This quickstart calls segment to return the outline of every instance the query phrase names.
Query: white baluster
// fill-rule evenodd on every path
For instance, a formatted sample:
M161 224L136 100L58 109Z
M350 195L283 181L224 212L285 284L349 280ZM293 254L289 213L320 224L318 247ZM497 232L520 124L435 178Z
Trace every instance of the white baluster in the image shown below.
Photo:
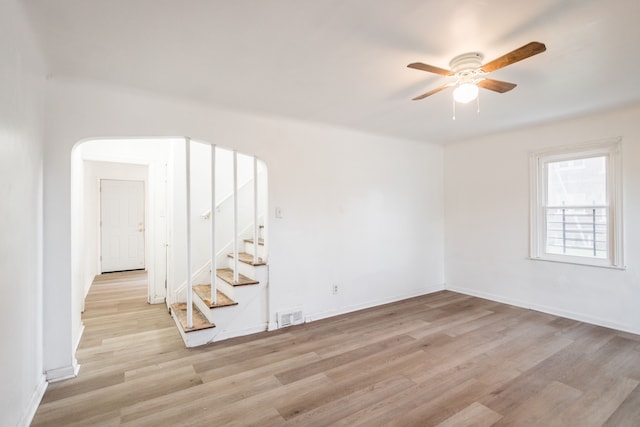
M192 281L191 264L192 260L191 245L191 181L190 177L191 173L190 154L191 139L187 137L185 141L186 169L186 223L187 245L187 304L187 328L193 328L192 295Z
M216 247L215 243L216 239L216 234L215 230L216 224L216 153L216 146L211 144L211 221L211 280L211 294L210 298L213 305L217 303L217 284L216 273L217 269L216 258Z
M257 159L254 155L253 162L253 170L254 204L253 202L254 210L254 226L253 235L254 245L253 264L258 264L259 233L258 235L258 166Z
M235 149L233 152L233 189L234 211L233 229L234 235L234 239L233 248L234 246L233 259L234 264L233 271L233 282L237 284L239 275L238 272L238 256L239 258L238 249L238 183L237 152Z

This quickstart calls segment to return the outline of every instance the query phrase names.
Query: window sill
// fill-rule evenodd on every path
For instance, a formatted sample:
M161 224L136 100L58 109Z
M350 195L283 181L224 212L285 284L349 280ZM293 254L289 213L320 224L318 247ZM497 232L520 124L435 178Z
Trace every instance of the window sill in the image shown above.
M627 266L601 265L583 262L575 261L570 261L554 259L546 258L527 257L527 259L535 261L539 261L556 263L565 264L576 265L588 267L603 268L617 270L626 270Z

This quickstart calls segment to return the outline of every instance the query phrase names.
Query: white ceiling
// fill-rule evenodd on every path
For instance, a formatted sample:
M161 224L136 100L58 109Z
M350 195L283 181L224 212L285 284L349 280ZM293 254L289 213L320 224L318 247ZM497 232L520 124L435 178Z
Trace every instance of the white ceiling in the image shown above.
M394 136L443 143L535 123L640 102L640 49L640 0L233 0L23 0L44 48L52 76L102 80L242 110L320 122ZM422 62L445 68L453 56L474 50L485 54L485 63L533 40L547 44L546 52L492 73L490 77L519 84L517 88L503 95L483 90L480 97L481 111L478 115L474 104L458 107L457 120L452 121L450 89L418 102L410 99L444 83L447 78L407 68L410 62Z

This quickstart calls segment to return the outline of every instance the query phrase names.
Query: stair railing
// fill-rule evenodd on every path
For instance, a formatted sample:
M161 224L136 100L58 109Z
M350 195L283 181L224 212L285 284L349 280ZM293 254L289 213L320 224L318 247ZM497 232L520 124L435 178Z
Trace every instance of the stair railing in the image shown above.
M185 164L186 174L185 178L186 202L186 215L187 265L186 296L187 328L193 328L193 303L192 244L191 193L192 189L191 180L191 138L185 136ZM238 265L239 261L239 240L238 195L239 191L238 184L238 156L237 151L233 149L233 283L239 283ZM253 263L259 264L259 197L258 158L253 156L253 236L254 246ZM217 262L215 242L216 238L215 228L216 224L216 208L206 212L211 220L211 256L210 267L211 293L210 297L213 304L217 304ZM211 206L216 206L216 144L205 143L211 146Z

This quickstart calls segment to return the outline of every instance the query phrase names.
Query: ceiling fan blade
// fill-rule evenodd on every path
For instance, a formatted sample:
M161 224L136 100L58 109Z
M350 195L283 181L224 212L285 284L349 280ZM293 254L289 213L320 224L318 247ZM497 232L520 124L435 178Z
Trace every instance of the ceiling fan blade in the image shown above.
M413 100L420 100L439 92L452 86L454 84L447 84L427 92L412 99Z
M542 43L536 42L531 42L504 55L482 66L482 70L486 72L492 72L535 55L543 52L546 50L546 46Z
M412 63L406 66L409 68L411 68L429 72L446 76L454 75L452 71L437 67L422 63L418 62L414 63Z
M492 79L488 79L484 78L486 79L481 80L476 83L477 86L490 90L501 93L507 92L511 90L518 85L511 83Z

